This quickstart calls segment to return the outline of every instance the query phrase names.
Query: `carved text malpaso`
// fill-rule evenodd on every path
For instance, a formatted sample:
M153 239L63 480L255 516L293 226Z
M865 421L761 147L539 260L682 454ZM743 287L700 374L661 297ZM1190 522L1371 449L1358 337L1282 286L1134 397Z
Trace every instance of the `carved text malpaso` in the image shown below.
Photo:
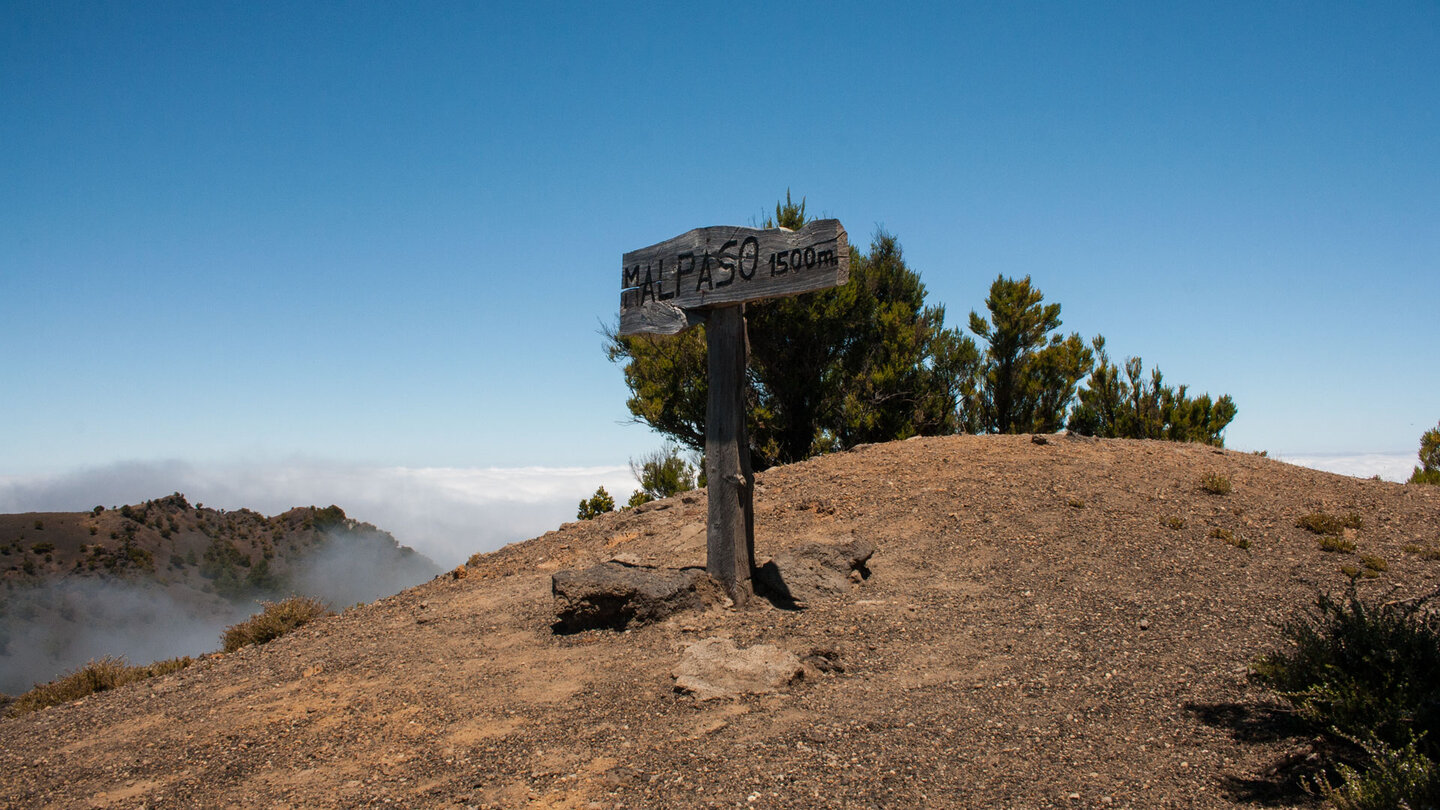
M726 226L696 229L656 245L627 253L623 256L620 334L678 332L686 326L686 317L676 310L693 310L751 300L792 295L840 285L848 281L849 251L846 232L837 220L820 220L794 232L781 229L760 230Z

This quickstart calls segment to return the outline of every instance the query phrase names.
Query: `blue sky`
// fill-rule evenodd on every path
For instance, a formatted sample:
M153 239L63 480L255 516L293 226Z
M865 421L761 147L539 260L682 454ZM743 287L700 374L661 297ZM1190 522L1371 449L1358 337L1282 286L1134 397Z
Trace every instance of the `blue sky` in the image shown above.
M661 444L646 428L628 424L621 371L604 360L598 328L616 316L620 254L706 224L755 224L789 188L815 213L839 218L862 247L878 226L894 233L953 325L963 325L996 275L1026 276L1063 308L1064 330L1106 335L1113 356L1139 355L1194 391L1232 394L1240 408L1227 445L1285 456L1410 455L1440 416L1440 362L1433 348L1440 277L1440 7L1433 3L1154 3L860 4L338 3L10 3L0 5L0 335L0 476L15 481L140 462L206 468L303 462L369 468L613 467Z

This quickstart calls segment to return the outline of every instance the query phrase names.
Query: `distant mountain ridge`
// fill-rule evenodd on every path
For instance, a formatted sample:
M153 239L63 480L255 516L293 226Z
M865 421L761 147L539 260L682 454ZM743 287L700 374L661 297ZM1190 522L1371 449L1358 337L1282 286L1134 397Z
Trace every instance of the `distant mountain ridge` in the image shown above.
M339 506L297 507L270 518L248 509L226 510L193 505L179 493L115 509L98 506L87 512L0 514L0 693L28 688L30 678L49 678L98 654L137 655L134 644L104 644L106 635L128 642L138 640L137 633L173 635L176 627L205 627L197 649L177 649L174 654L198 654L214 649L217 629L257 609L255 602L296 594L318 597L338 608L387 595L432 577L440 567L378 527L349 518Z

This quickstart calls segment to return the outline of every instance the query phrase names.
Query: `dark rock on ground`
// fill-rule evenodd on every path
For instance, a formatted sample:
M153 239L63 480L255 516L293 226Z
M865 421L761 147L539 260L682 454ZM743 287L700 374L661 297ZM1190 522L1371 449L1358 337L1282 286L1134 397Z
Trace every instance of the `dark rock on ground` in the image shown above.
M723 589L700 568L660 569L611 561L583 569L557 571L552 576L552 593L557 603L556 631L566 633L594 629L621 629L631 624L641 625L659 621L677 612L688 610L702 610L710 604L723 602Z
M757 571L756 586L761 593L781 601L803 604L849 592L854 581L869 577L868 561L876 550L876 546L867 540L855 540L844 544L813 543L778 553Z

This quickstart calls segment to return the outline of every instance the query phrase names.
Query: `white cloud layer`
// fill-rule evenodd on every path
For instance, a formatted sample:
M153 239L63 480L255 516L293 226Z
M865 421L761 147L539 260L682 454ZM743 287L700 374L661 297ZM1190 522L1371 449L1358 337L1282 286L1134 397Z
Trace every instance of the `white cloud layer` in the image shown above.
M527 539L575 519L576 505L602 485L622 504L637 485L627 466L578 467L462 468L367 467L312 461L260 464L234 464L206 467L174 461L125 463L50 476L0 477L0 512L83 511L96 505L115 506L183 492L192 502L225 509L249 508L271 516L296 506L337 504L351 517L374 524L448 568L478 551L491 551L507 543ZM1415 462L1413 453L1370 453L1341 455L1284 455L1285 462L1362 478L1378 475L1390 481L1405 481Z
M203 467L179 461L126 463L57 475L0 478L0 513L88 510L96 505L116 506L183 492L192 502L223 509L248 508L271 516L296 506L337 504L356 520L370 522L444 566L454 566L475 552L493 550L513 541L528 539L575 518L578 503L602 485L622 504L637 485L627 466L490 468L374 468L311 461L265 464L237 464Z
M1370 478L1378 475L1384 480L1402 482L1408 479L1417 461L1415 453L1367 453L1342 455L1280 455L1279 459L1285 462L1314 469L1362 478Z

